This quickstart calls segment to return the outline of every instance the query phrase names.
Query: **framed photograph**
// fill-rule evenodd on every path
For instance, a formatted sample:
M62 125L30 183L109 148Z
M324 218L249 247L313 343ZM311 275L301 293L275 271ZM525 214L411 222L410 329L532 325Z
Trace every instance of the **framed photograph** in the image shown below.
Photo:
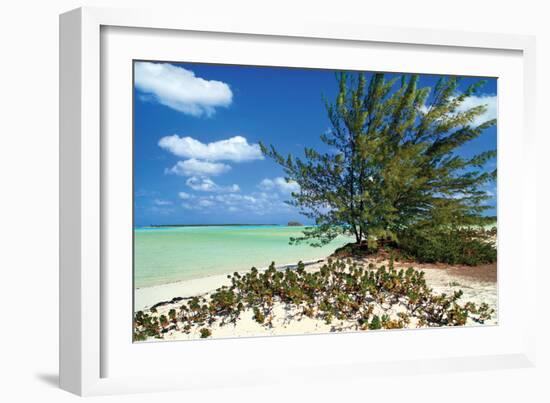
M371 27L319 22L217 21L160 12L84 8L60 16L60 137L60 383L65 390L84 395L288 382L296 376L313 381L384 373L432 372L533 366L534 338L529 316L535 313L534 277L536 265L529 236L535 229L533 101L534 87L534 39L524 36Z

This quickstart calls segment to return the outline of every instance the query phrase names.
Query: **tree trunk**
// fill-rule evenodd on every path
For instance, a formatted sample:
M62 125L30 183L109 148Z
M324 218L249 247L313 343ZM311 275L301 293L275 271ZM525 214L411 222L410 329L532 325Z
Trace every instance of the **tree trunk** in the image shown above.
M359 245L361 241L362 236L360 228L358 232L356 227L354 224L354 232L356 240L356 244Z

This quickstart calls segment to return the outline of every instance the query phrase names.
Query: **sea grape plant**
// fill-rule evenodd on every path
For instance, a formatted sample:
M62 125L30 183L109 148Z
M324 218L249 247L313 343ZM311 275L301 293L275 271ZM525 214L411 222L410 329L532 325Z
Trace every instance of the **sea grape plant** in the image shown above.
M200 329L200 337L211 337L214 322L220 326L235 325L244 313L250 309L254 321L267 328L272 327L275 315L273 311L276 304L282 304L287 312L295 312L290 320L299 320L304 317L316 319L331 324L339 320L352 324L351 330L395 329L409 327L463 326L470 320L479 323L489 320L494 312L487 304L458 303L463 295L462 291L457 291L450 295L434 293L426 283L424 272L412 269L396 269L391 260L388 266L361 265L351 260L330 259L319 270L309 272L301 261L295 270L277 270L273 262L266 271L258 271L255 267L246 273L229 275L230 285L222 286L208 296L196 296L186 300L180 300L180 310L170 309L167 316L152 310L148 312L138 311L134 317L134 341L141 341L153 338L162 338L165 333L172 331L189 334L195 329ZM334 331L341 330L339 326L333 326Z

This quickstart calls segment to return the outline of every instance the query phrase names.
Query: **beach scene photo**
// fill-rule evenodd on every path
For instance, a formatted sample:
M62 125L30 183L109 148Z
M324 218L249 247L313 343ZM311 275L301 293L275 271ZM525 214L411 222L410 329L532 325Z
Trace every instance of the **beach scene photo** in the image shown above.
M487 77L464 77L428 74L233 65L135 60L133 64L133 343L184 340L406 330L448 327L491 326L498 325L497 246L497 78Z

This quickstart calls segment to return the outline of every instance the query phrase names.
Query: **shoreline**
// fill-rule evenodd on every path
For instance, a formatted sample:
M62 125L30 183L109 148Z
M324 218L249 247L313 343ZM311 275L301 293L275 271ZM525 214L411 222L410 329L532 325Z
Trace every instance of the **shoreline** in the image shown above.
M221 286L231 284L227 276L236 272L240 274L247 273L250 269L244 270L234 270L230 272L222 274L214 274L192 279L175 281L168 283L143 287L135 287L133 295L133 300L134 312L145 309L149 309L154 305L172 300L174 298L188 298L194 296L199 296L211 293ZM302 263L308 268L314 265L322 265L328 258L313 259ZM290 263L276 266L276 270L291 270L297 267L299 263ZM257 271L265 271L269 267L261 267Z

